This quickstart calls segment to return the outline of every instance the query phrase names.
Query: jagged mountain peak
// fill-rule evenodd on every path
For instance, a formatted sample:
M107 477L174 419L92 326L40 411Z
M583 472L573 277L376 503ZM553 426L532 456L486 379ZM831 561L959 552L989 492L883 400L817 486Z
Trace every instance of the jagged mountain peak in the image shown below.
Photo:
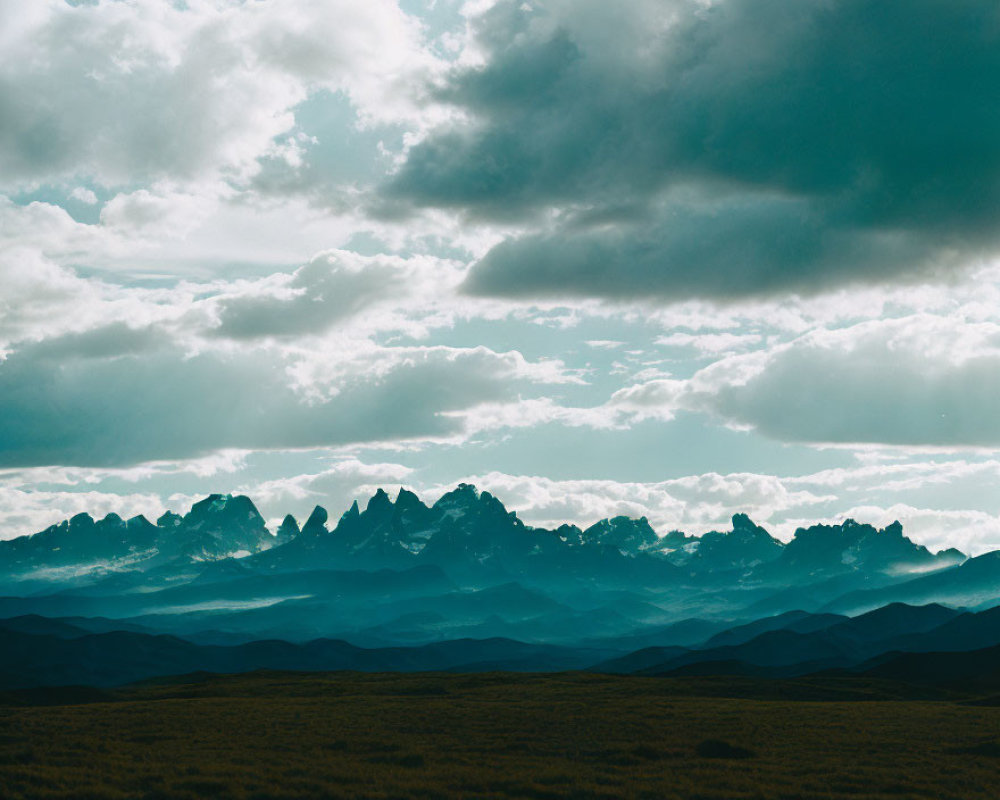
M460 483L456 488L442 495L430 509L439 519L441 523L453 524L471 533L471 525L476 524L492 527L510 524L519 529L525 527L522 521L518 519L516 513L508 510L502 502L488 491L480 491L472 484Z
M179 526L183 520L183 516L168 510L156 520L156 525L161 528L173 528Z
M840 523L819 523L806 527L799 527L794 534L793 541L800 539L843 538L855 539L872 536L883 536L889 538L905 538L902 523L896 520L880 529L869 523L859 522L852 518L846 518Z
M748 532L769 535L766 529L752 521L748 514L741 512L733 514L731 521L733 532Z
M226 497L218 493L211 493L202 499L194 503L186 516L195 515L200 515L224 508L227 502Z
M423 529L433 524L432 520L434 513L429 507L425 505L415 493L400 487L393 509L392 522L393 527L400 531L413 528Z
M157 521L161 534L156 545L161 555L170 558L178 557L197 561L235 555L254 553L272 546L275 542L256 506L248 496L214 493L194 503L188 513L181 517L168 511Z
M313 536L327 533L326 524L329 516L327 510L322 506L316 505L307 519L306 523L302 526L301 533L307 536ZM354 508L356 509L356 503Z
M251 499L245 495L238 495L213 493L194 504L185 518L198 518L213 515L222 515L235 516L243 514L252 519L262 519Z
M695 543L699 540L697 536L687 534L680 530L674 530L670 531L661 538L661 543L664 547L672 549Z
M935 554L936 558L942 561L948 561L956 564L964 562L969 556L956 548L948 548L939 551Z
M583 542L583 530L576 525L565 523L558 527L552 532L562 541L573 546L580 546Z
M433 506L434 510L441 510L458 509L474 505L479 499L479 492L473 484L460 483L457 487L441 496Z
M797 547L814 546L824 545L830 547L838 546L846 540L857 540L867 536L873 536L878 533L878 529L867 523L860 523L851 518L847 518L839 524L817 523L810 526L797 528L789 545L793 552Z
M393 501L384 489L379 488L369 500L366 506L363 516L369 520L373 525L380 525L387 522L392 518L393 510Z
M488 491L482 491L479 495L479 507L484 513L506 517L521 525L520 520L517 520L516 512L509 511L503 503L496 497Z
M677 564L685 564L700 571L725 573L734 570L746 570L775 560L780 556L785 546L764 528L754 523L746 513L737 513L732 516L732 529L728 531L710 531L697 538L687 537L680 533L669 538L667 543L673 547L669 557Z
M298 522L292 514L287 514L278 528L276 532L276 541L280 544L290 541L297 537L301 532Z
M422 502L417 494L409 490L404 487L400 487L395 503L398 506L408 507L419 506L425 507L425 504Z
M645 516L635 519L623 515L601 520L583 531L583 540L617 548L623 552L629 554L648 549L658 543L659 539Z
M951 566L955 560L953 555L937 556L905 536L902 524L897 520L881 528L849 518L838 524L819 524L796 530L792 541L788 543L780 561L782 566L806 571L812 574L829 574L854 571L870 571L886 574Z

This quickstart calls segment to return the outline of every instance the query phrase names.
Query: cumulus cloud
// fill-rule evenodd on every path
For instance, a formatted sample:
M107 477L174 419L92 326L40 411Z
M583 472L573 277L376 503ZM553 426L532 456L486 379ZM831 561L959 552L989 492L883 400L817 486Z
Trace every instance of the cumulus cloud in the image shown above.
M105 249L107 243L100 230L93 226L77 223L63 208L49 203L33 202L26 205L17 205L8 198L0 195L0 253L16 250L20 252L29 252L46 257L58 255L69 257L77 256L84 252Z
M346 510L355 499L362 503L380 487L398 486L407 482L414 470L404 465L390 462L367 463L353 457L346 457L335 461L330 467L317 473L307 473L246 485L241 489L252 497L264 515L278 524L285 513L294 513L302 524L314 505L324 505L333 517Z
M308 448L362 442L460 438L464 429L460 420L447 414L488 401L512 397L527 385L560 377L557 365L528 363L517 352L499 353L483 348L412 347L360 349L351 353L323 352L290 356L277 349L184 351L172 344L136 354L134 347L148 344L144 338L109 352L104 336L66 336L56 347L65 356L57 360L42 357L51 343L23 346L0 364L0 466L69 465L123 465L155 459L186 459L226 448L265 449Z
M150 189L140 189L133 192L123 192L116 195L104 205L100 213L100 223L112 234L126 239L141 238L183 238L200 226L205 217L214 210L218 199L212 190L199 192L176 190L164 185L154 186Z
M819 495L803 489L791 490L776 476L737 473L726 475L711 473L657 482L629 482L610 480L557 480L535 475L513 475L496 472L464 479L494 494L530 524L552 527L568 522L585 527L601 519L619 515L634 517L646 516L661 535L675 528L698 533L713 529L728 529L731 514L736 510L748 512L754 519L765 522L783 518L789 510L811 507L831 499L830 495ZM430 487L429 493L432 497L452 487Z
M753 429L779 440L814 443L868 443L910 446L976 447L1000 444L1000 425L993 405L1000 387L1000 326L993 322L967 323L959 319L918 314L900 319L872 321L836 330L816 330L769 349L722 358L687 379L656 379L616 391L609 406L634 419L671 418L680 409L710 413L733 426Z
M19 246L15 236L5 241L4 235L6 224L34 218L36 209L29 207L9 216L4 214L4 204L0 203L0 352L20 341L58 338L68 333L79 334L108 327L110 320L115 320L120 330L128 337L127 328L133 331L157 325L175 327L185 318L206 316L205 306L208 298L220 293L220 287L212 284L195 285L178 282L159 288L137 287L81 274L44 253L43 248L30 245L31 234L25 233L25 246ZM41 217L56 221L59 226L67 224L62 210L46 205ZM47 209L54 209L57 213L50 215Z
M982 461L972 461L959 459L943 461L934 460L899 463L870 463L851 468L834 468L800 477L786 479L789 485L797 485L841 491L866 491L873 485L878 487L880 491L897 493L925 490L937 486L979 480L989 482L995 481L1000 474L1000 462L990 459Z
M98 198L94 191L85 187L77 186L70 193L70 198L77 200L87 205L94 205L98 203Z
M656 344L668 347L676 347L691 348L700 354L716 356L746 350L760 344L762 338L759 334L745 333L739 334L727 332L694 334L680 331L657 337Z
M137 484L166 476L179 476L188 475L203 479L236 472L246 467L248 452L230 449L217 451L207 456L192 459L168 461L149 461L134 466L103 468L55 466L0 470L0 486L11 488L47 485L61 488L72 487L96 487L107 482Z
M198 0L182 3L124 3L104 1L82 4L48 0L24 4L8 0L0 6L3 33L0 48L0 115L6 121L0 133L0 171L7 185L32 184L86 176L106 185L133 185L136 181L205 179L214 175L243 179L257 171L257 160L275 148L275 138L294 128L293 108L317 89L346 92L367 118L404 115L416 111L414 92L405 88L434 66L433 56L421 49L420 25L388 0L375 0L361 4L332 0L243 2Z
M366 257L342 250L321 253L293 273L282 273L265 280L231 290L217 302L218 325L213 332L216 336L247 340L269 337L285 337L320 333L365 311L367 324L373 327L408 327L407 321L393 317L392 310L408 306L418 315L433 311L461 279L463 272L455 264L439 259L413 257L409 259L388 256ZM373 310L377 305L384 312L379 317Z
M730 298L826 290L839 285L935 275L992 255L1000 245L995 226L1000 206L1000 120L992 109L1000 72L1000 27L995 6L987 0L893 0L874 7L863 0L807 0L790 5L780 0L681 1L617 5L559 0L528 4L504 0L473 20L475 57L462 60L437 95L461 113L411 148L398 173L383 188L384 203L396 211L429 207L456 209L471 219L519 224L526 233L500 243L477 264L466 283L470 292L506 295L583 295L620 298Z
M48 526L69 518L76 514L86 512L98 518L113 512L126 519L141 513L153 520L167 509L162 498L155 493L122 493L98 491L53 491L34 488L0 486L0 539L8 539L42 530Z

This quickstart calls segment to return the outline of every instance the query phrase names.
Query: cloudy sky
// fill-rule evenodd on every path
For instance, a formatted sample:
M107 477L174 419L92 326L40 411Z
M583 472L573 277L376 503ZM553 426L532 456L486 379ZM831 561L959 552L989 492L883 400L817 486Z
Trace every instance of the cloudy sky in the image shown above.
M883 525L897 517L917 541L978 552L1000 546L1000 15L994 0L398 0L0 0L0 538L29 533L79 511L158 514L212 491L250 493L269 520L323 503L335 515L377 486L414 488L430 499L463 479L493 492L530 522L590 522L611 514L647 515L660 531L724 528L732 512L744 511L785 539L802 523L851 517Z

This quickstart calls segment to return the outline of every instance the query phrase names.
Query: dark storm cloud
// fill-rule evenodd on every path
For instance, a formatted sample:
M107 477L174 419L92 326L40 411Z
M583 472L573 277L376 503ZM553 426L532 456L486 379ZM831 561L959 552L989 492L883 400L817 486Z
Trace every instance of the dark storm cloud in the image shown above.
M469 123L439 131L412 149L404 166L383 190L386 206L397 211L428 206L459 209L473 219L521 222L529 227L556 211L555 222L497 247L471 272L469 290L497 294L561 293L605 296L724 297L792 290L809 292L840 283L925 275L991 254L1000 242L1000 7L985 0L730 0L709 6L696 2L623 4L614 16L592 3L558 4L535 12L504 2L479 22L487 64L455 73L440 96L468 112Z
M861 280L886 272L942 266L955 256L922 235L902 236L874 230L850 230L831 227L821 213L805 204L790 200L744 200L703 207L672 207L642 223L617 222L594 230L580 229L528 236L502 242L481 260L465 285L472 292L486 294L516 292L540 295L574 294L580 291L608 297L636 297L652 291L679 297L709 296L722 299L789 290L809 291L828 287L847 280Z

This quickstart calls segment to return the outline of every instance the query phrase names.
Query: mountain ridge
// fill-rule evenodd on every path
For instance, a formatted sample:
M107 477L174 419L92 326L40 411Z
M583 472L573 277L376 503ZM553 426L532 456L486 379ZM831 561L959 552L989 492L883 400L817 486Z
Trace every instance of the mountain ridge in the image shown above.
M585 527L567 523L551 529L528 525L491 493L462 483L429 505L404 487L393 497L382 488L334 518L323 505L316 505L303 523L286 514L272 534L249 496L212 494L194 504L186 514L167 512L157 519L78 516L31 536L0 543L0 615L99 616L148 629L215 642L279 637L293 642L329 636L372 646L500 636L531 643L599 643L621 653L646 647L696 646L712 635L745 625L714 645L739 647L772 630L777 643L793 635L814 635L843 617L843 607L873 605L864 599L875 593L881 606L916 595L923 604L942 600L925 585L949 587L948 606L1000 604L1000 561L981 557L961 562L953 552L934 553L908 539L897 522L882 529L852 520L797 529L792 541L782 542L741 512L733 515L731 529L694 536L675 530L659 536L647 518L611 517ZM978 574L973 603L955 590L956 575ZM802 618L786 620L779 616L795 610Z
M807 570L812 576L848 571L859 564L880 569L943 567L963 562L966 556L953 548L935 554L904 536L899 521L880 529L848 518L838 525L823 524L797 529L789 543L781 542L743 513L733 514L731 531L708 531L696 536L674 530L659 536L646 518L610 517L583 528L568 522L553 530L525 524L496 497L469 484L460 484L428 507L414 492L401 487L394 501L381 487L372 495L362 513L356 499L331 531L327 526L330 516L325 507L317 505L302 526L288 513L272 535L249 496L210 494L182 515L167 510L154 524L141 514L126 520L111 512L99 521L84 512L40 531L0 542L0 569L46 556L49 566L82 562L87 558L110 560L155 555L200 560L250 556L290 545L302 550L325 549L340 557L363 557L388 563L420 554L427 548L446 557L447 541L463 533L478 538L477 544L497 550L490 536L534 533L533 549L583 548L630 557L650 555L692 572L750 570L766 577L788 569ZM462 517L475 517L473 526Z

